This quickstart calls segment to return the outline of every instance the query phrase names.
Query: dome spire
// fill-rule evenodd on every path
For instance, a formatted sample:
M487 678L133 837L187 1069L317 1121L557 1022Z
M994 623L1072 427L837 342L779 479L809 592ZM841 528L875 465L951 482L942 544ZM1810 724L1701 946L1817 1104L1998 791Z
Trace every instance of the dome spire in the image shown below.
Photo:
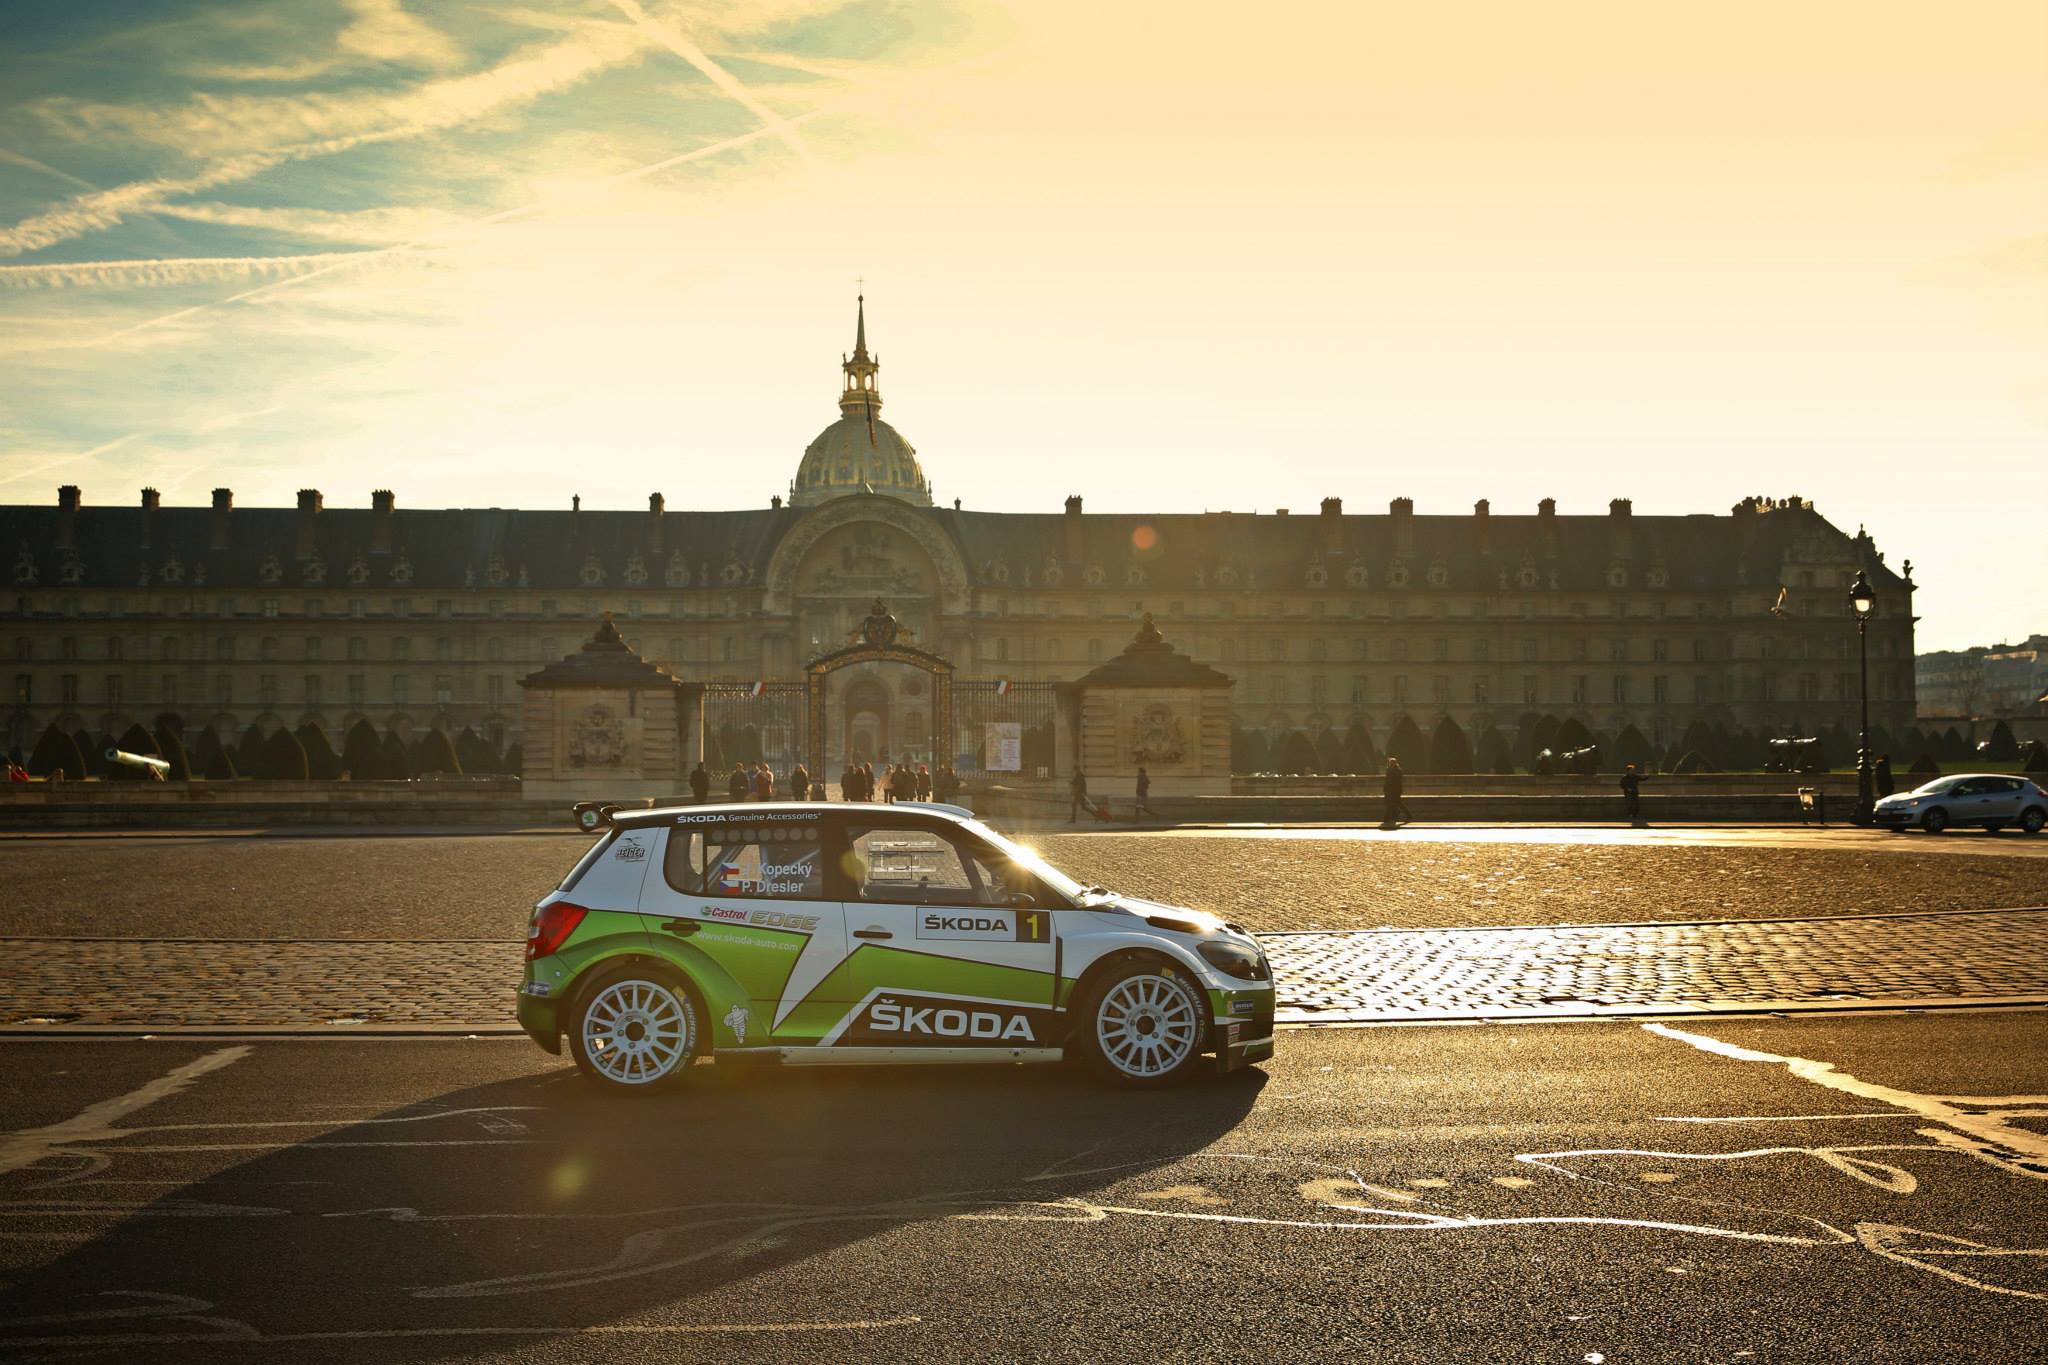
M857 296L857 318L856 347L851 357L842 357L842 369L846 378L839 405L845 415L864 419L869 425L872 438L872 426L882 402L876 383L879 362L869 354L865 341L864 292Z

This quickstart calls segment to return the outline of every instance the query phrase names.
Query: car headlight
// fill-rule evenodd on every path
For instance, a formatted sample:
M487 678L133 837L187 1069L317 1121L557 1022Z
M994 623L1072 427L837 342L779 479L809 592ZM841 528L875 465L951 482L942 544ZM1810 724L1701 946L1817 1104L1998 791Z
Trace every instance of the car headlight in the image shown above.
M1220 940L1205 940L1197 945L1197 950L1204 960L1226 974L1239 979L1250 981L1268 980L1270 973L1264 957L1257 949L1238 943Z

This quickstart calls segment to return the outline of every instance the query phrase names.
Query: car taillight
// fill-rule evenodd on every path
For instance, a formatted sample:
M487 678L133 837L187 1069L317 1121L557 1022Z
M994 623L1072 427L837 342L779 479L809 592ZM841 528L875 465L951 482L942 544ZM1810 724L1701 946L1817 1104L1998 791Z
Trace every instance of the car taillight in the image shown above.
M525 956L528 961L551 955L556 952L574 931L588 912L586 908L567 902L555 902L539 911L530 924Z

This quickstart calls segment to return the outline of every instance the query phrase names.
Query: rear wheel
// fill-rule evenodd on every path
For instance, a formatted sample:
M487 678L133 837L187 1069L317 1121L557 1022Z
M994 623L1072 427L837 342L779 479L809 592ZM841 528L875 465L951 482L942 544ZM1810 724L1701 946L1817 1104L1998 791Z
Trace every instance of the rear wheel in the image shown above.
M2032 807L2023 812L2020 818L2020 827L2028 834L2038 834L2048 822L2048 812L2039 807Z
M673 1081L688 1066L699 1040L698 1011L687 990L644 968L627 967L594 982L582 995L569 1029L570 1050L579 1069L587 1077L618 1093L645 1094Z
M1203 992L1182 971L1166 962L1140 961L1112 971L1092 992L1080 1024L1084 1054L1096 1070L1122 1083L1142 1087L1160 1086L1182 1079L1199 1064L1207 1023Z
M1922 818L1922 826L1928 833L1937 834L1944 832L1949 824L1949 818L1945 810L1937 807L1926 812Z

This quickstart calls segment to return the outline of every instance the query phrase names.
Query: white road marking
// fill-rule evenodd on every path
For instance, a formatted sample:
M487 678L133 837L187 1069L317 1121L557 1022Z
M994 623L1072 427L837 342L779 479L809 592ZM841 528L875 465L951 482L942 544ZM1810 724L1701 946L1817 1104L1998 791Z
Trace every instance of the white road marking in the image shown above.
M11 1133L0 1139L0 1175L32 1166L59 1150L78 1143L108 1141L126 1136L131 1131L114 1126L122 1117L180 1092L200 1077L223 1068L249 1054L253 1048L243 1045L216 1050L178 1067L131 1092L87 1107L70 1119L44 1127Z
M2048 1135L2008 1123L1994 1113L1975 1112L1959 1107L1959 1103L2024 1104L2035 1102L2033 1097L1998 1097L1973 1102L1956 1097L1936 1097L1868 1081L1838 1070L1832 1063L1760 1051L1659 1023L1646 1023L1644 1030L1732 1060L1784 1065L1792 1075L1825 1088L1883 1104L1952 1130L1952 1135L1925 1134L1954 1146L1972 1150L2017 1173L2048 1180L2048 1169L2028 1170L1983 1149L1994 1148L2037 1162L2048 1163Z

